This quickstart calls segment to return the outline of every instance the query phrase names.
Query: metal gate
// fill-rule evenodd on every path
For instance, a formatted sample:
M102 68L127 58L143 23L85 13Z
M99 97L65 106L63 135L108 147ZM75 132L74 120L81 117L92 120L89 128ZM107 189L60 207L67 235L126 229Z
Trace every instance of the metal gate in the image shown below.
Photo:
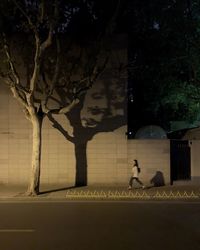
M187 180L191 179L191 175L190 156L190 148L188 142L188 140L171 140L170 143L170 155L171 175L171 183L173 183L173 181L180 180Z

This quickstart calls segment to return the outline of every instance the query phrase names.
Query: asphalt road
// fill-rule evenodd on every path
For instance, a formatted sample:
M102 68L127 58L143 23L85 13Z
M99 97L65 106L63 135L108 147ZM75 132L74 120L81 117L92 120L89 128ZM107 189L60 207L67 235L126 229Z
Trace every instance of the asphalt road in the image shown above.
M76 202L1 202L0 205L0 249L3 250L90 250L134 250L155 250L159 249L166 250L200 250L200 203L156 202Z

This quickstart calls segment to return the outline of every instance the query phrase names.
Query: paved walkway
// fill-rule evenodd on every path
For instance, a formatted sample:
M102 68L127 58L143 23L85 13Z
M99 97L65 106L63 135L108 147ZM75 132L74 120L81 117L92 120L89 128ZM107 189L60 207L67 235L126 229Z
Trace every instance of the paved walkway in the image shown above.
M27 197L23 195L27 188L26 186L14 185L4 185L0 184L0 201L11 200L9 201L20 200L25 200L30 201L39 200L43 201L48 200L87 200L179 200L196 201L200 201L200 184L184 185L168 185L160 187L154 187L150 186L143 189L139 188L135 188L129 191L126 186L99 186L73 187L69 187L54 185L46 185L41 187L41 193L36 197Z

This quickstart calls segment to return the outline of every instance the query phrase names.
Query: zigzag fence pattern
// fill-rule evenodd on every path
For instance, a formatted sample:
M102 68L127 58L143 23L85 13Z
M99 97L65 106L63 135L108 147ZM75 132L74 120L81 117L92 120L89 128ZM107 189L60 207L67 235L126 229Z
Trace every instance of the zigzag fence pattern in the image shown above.
M80 190L82 191L67 191L66 196L67 199L93 199L106 200L104 199L113 200L118 200L122 199L129 200L162 200L171 199L169 200L178 199L199 199L200 197L200 193L197 193L193 191L187 192L189 191L181 191L183 192L177 191L169 191L171 192L161 191L162 192L157 191L156 193L152 194L145 191L140 192L138 191L134 192L130 191L96 191L98 190L90 191L86 191Z

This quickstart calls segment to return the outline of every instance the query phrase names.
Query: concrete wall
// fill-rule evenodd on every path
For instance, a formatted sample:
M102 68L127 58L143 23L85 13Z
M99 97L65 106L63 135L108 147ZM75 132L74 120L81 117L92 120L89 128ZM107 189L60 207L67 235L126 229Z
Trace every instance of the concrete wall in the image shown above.
M129 179L131 174L132 160L137 158L142 169L141 178L148 185L158 170L163 173L166 184L169 183L170 169L169 140L127 140L125 135L126 131L126 125L119 125L125 123L123 116L112 116L118 119L119 126L116 125L117 120L113 120L114 127L110 127L108 120L107 122L109 129L102 132L97 130L88 142L86 146L88 173L88 184L104 184L127 185ZM30 122L26 120L21 108L12 96L7 88L1 85L0 90L0 183L28 183L30 170L32 142L32 131ZM43 124L42 164L41 177L41 183L57 183L69 185L74 185L76 161L74 151L74 144L65 139L58 129L53 128L51 123L46 117ZM54 118L68 131L69 135L73 136L73 129L69 122L65 116L58 115ZM198 144L193 144L194 153L193 160L200 162L195 157L199 157L197 148ZM122 113L122 110L115 110L115 113ZM193 170L193 174L198 174L197 170Z
M83 122L78 128L76 132L77 138L73 137L75 129L65 115L55 115L54 118L67 132L76 142L87 138L87 132L91 135L86 144L86 148L88 171L88 184L101 183L114 183L123 182L126 178L121 179L127 162L126 155L126 151L127 147L125 134L126 130L126 118L125 111L126 107L123 99L117 98L117 108L114 108L116 102L110 98L110 112L109 117L105 118L103 114L108 104L107 96L103 93L102 89L106 86L100 81L97 86L88 92L88 96L85 101L85 105L82 109L80 115ZM31 124L25 117L22 111L22 108L11 94L8 88L1 84L0 89L0 183L16 184L17 183L28 183L31 164L32 136L32 128ZM77 160L74 153L75 144L67 140L58 129L53 128L51 123L48 118L45 118L43 123L42 136L42 152L41 183L60 183L68 185L73 185L75 180L75 173ZM101 92L101 95L94 101L94 96ZM94 127L89 124L92 119ZM89 112L94 109L99 112ZM114 88L114 83L109 86ZM124 87L125 79L122 79Z
M118 70L120 65L127 65L127 36L120 36L113 39L113 50L110 54L109 62L100 78L88 92L83 101L73 112L73 114L66 115L54 115L55 120L63 129L69 138L65 138L61 131L52 127L52 122L47 118L44 119L42 131L42 150L41 183L64 183L67 185L74 185L75 180L76 166L81 166L84 155L86 153L88 172L88 183L116 183L126 180L125 175L121 180L127 160L126 153L127 148L125 136L126 130L126 94L127 74L125 69L123 73ZM8 89L2 84L0 84L0 139L1 143L0 154L0 183L28 183L31 164L32 136L32 126L30 122L26 120L21 107L13 97ZM26 69L21 60L20 54L18 50L13 49L12 53L16 53L17 69L23 83ZM58 108L56 102L48 103L49 107ZM79 147L79 157L75 156L75 148ZM65 98L65 95L59 99ZM74 77L78 76L77 72Z
M86 155L88 171L88 184L104 184L127 185L129 179L131 174L132 160L137 158L142 169L141 178L148 184L158 171L164 175L165 183L169 183L170 160L169 151L169 141L165 140L132 140L128 141L125 135L127 130L126 126L127 120L126 115L127 111L126 94L127 74L126 70L119 72L120 67L127 64L127 37L120 36L113 39L113 49L111 54L109 63L98 81L88 92L82 104L70 115L54 115L55 121L61 126L67 135L66 137L62 134L60 130L54 128L48 118L44 119L42 131L42 150L41 183L60 183L68 185L73 185L75 181L76 166L82 164L84 159L84 154ZM27 121L22 111L22 108L13 97L8 89L2 83L0 86L0 183L28 183L31 164L32 136L32 130L31 123ZM21 65L18 60L18 70L23 81L26 72L23 64ZM74 153L78 146L79 151L78 158ZM48 104L53 108L56 102Z
M193 181L200 181L200 155L199 151L200 147L200 140L192 140L190 141L191 155L191 177Z
M88 174L89 184L108 183L118 185L127 183L128 174L127 167L127 143L125 135L126 130L126 126L124 126L111 133L102 133L95 136L94 140L89 143L88 148Z
M163 180L165 184L169 184L170 182L170 141L168 140L152 140L146 139L148 140L132 140L128 141L128 165L131 166L133 159L137 159L139 163L140 169L141 167L141 172L140 176L142 181L147 185L149 185L152 179L152 178L157 179L158 183L163 177Z
M194 129L189 129L186 133L183 138L184 140L188 140L191 151L191 178L193 182L197 181L200 182L200 156L199 152L200 146L200 128L192 128Z
M0 93L0 155L0 183L19 183L27 181L27 177L29 172L30 161L31 149L31 133L29 122L25 120L21 110L14 99L9 93L9 90L1 84Z

